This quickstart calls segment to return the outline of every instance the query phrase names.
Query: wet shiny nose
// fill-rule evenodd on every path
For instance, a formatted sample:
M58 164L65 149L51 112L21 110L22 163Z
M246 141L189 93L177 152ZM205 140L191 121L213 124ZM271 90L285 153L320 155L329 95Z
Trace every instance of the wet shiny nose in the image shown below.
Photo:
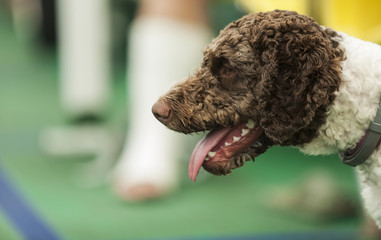
M159 101L155 103L152 108L152 112L157 119L164 124L170 123L168 122L170 121L172 114L172 112L169 106L163 101Z

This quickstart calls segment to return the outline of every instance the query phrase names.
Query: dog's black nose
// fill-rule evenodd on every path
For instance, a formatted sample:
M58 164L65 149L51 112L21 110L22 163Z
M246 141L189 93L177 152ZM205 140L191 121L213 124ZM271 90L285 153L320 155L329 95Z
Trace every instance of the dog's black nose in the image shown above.
M164 124L166 124L170 121L172 113L172 112L169 106L163 101L159 100L154 104L152 108L152 112L157 119Z

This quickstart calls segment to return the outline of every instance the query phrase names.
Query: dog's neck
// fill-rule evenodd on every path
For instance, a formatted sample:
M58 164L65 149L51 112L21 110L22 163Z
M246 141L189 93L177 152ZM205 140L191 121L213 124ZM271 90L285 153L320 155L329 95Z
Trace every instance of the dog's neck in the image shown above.
M354 148L348 149L346 151L342 151L339 155L343 162L344 163L350 166L356 166L361 164L365 162L379 145L380 145L381 141L381 100L374 120L371 123L366 133L356 145Z
M342 63L342 81L339 90L336 94L336 98L332 105L328 107L326 122L322 125L318 131L318 136L309 143L299 147L303 153L314 155L338 153L347 149L354 148L364 135L366 131L375 117L378 109L379 101L381 94L381 48L379 45L357 39L341 33L340 45L345 49L346 58Z

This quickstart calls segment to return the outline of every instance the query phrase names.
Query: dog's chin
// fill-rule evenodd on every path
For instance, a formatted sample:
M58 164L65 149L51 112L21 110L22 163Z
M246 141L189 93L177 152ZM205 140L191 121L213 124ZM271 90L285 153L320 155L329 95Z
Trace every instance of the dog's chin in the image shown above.
M221 156L217 156L218 152L213 158L207 157L205 161L203 162L202 167L207 171L212 174L217 175L229 175L232 170L243 166L246 162L251 160L254 161L256 157L260 155L266 151L272 144L270 140L266 137L264 133L261 133L260 135L250 147L246 148L235 153L232 157L228 158ZM221 151L224 152L224 150Z

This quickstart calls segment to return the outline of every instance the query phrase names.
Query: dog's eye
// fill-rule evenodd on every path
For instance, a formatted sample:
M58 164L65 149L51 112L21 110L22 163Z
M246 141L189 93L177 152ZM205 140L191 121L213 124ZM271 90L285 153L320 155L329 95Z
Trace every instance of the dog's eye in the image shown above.
M216 77L220 76L219 75L220 69L225 65L227 65L227 60L225 58L221 57L217 58L212 58L211 61L211 73Z
M238 75L234 70L223 67L220 70L219 79L223 88L230 90L238 90L239 88L238 84L239 82Z
M228 61L224 58L216 58L212 60L211 71L214 76L218 79L224 89L231 90L239 90L240 86L239 82L239 76L237 72L229 65Z

